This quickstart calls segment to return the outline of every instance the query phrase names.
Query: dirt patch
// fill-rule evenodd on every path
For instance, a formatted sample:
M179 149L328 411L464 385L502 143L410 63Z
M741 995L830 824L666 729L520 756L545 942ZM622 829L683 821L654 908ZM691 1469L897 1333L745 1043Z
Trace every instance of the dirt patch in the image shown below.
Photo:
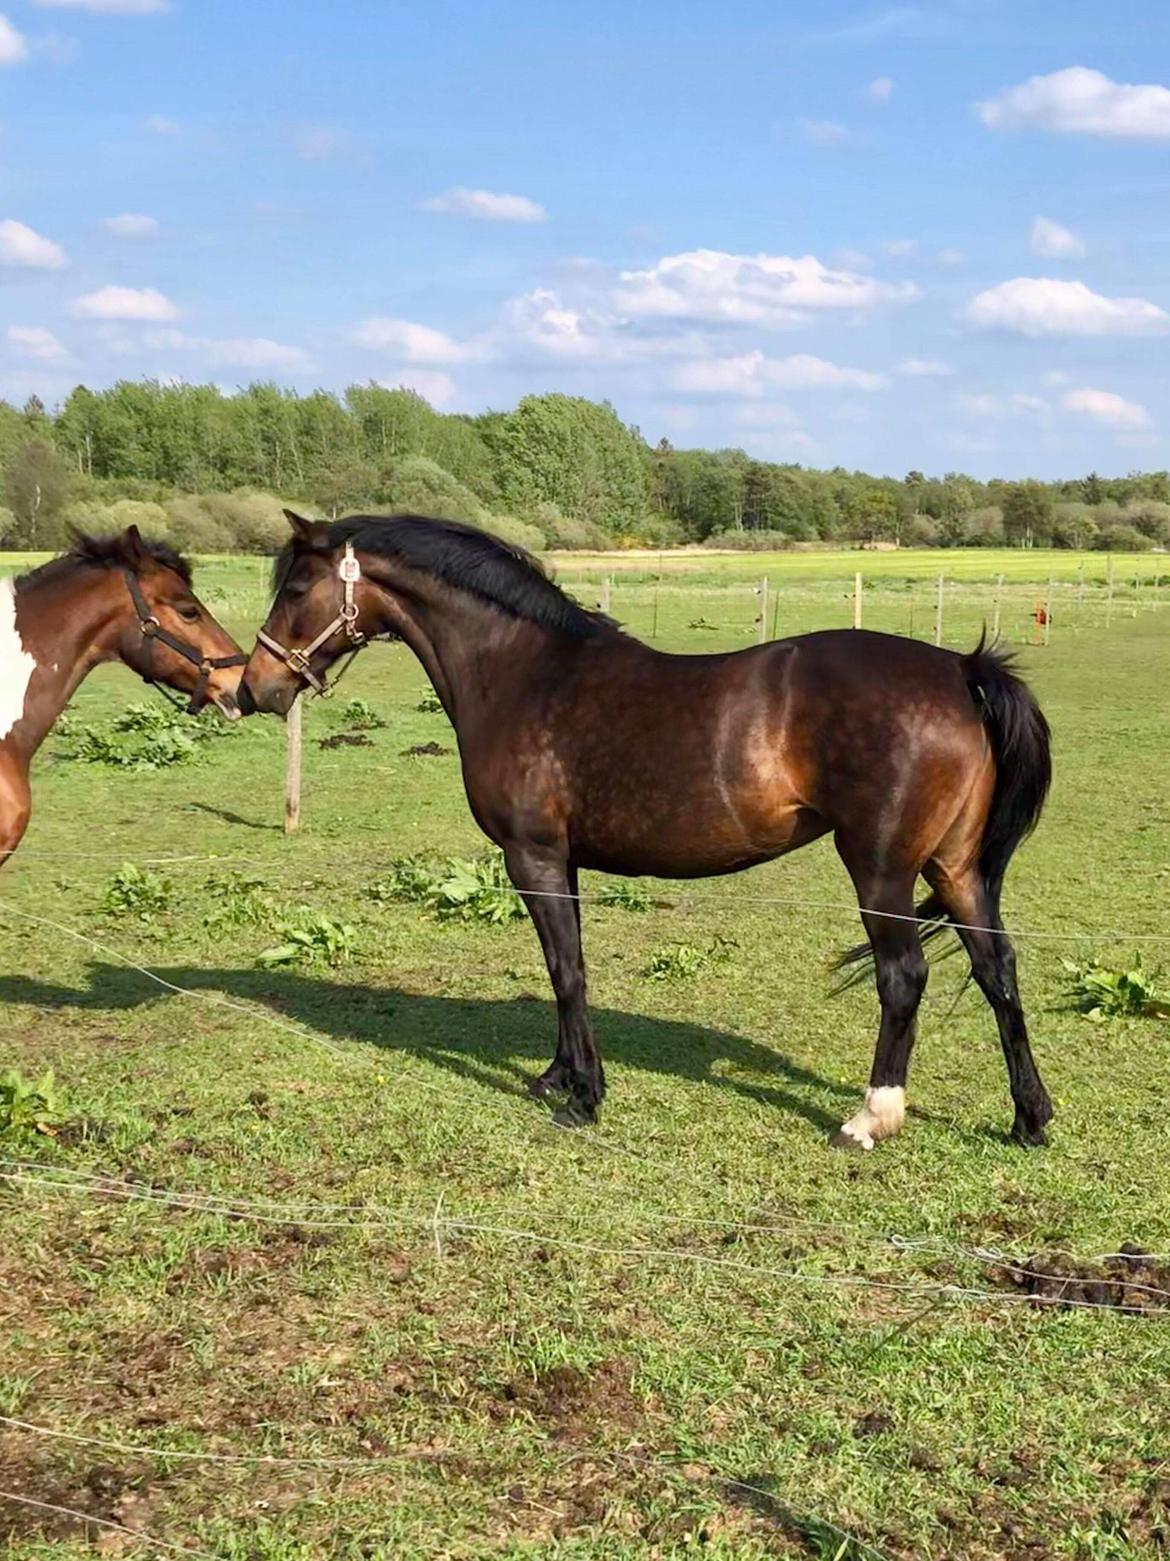
M1170 1266L1136 1247L1124 1244L1118 1253L1098 1261L1079 1261L1059 1252L1042 1252L1016 1262L1005 1260L992 1270L994 1281L1002 1287L1033 1297L1038 1304L1072 1308L1088 1305L1116 1309L1129 1314L1170 1315Z
M553 1438L574 1443L594 1439L602 1432L624 1439L635 1437L645 1424L646 1412L643 1402L632 1392L630 1362L613 1358L584 1369L566 1363L534 1376L515 1379L503 1387L489 1409L495 1419L508 1419L524 1414L548 1429Z
M436 757L449 756L452 750L434 741L421 744L417 744L401 751L399 757Z
M318 747L324 750L337 749L343 747L364 747L373 746L373 741L363 732L340 732L318 740Z

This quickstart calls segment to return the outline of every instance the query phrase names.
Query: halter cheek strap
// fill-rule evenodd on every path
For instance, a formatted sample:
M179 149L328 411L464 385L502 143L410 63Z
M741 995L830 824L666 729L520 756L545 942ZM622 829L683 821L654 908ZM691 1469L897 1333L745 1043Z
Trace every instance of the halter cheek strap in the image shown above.
M146 648L146 665L143 676L146 683L156 685L167 699L171 699L166 687L154 677L154 642L159 641L198 668L198 677L185 709L187 714L196 714L203 706L211 672L226 667L247 665L248 657L242 653L216 658L208 658L189 642L165 628L145 600L138 577L133 570L126 568L124 572L132 600L139 619L139 626ZM182 700L170 700L178 706Z
M331 691L324 678L314 671L311 664L312 657L340 630L345 633L354 654L367 643L367 637L357 627L359 612L354 596L355 586L362 579L360 566L351 543L347 542L337 571L342 587L342 604L336 616L309 644L301 648L287 648L262 629L257 634L257 640L320 696L327 697Z

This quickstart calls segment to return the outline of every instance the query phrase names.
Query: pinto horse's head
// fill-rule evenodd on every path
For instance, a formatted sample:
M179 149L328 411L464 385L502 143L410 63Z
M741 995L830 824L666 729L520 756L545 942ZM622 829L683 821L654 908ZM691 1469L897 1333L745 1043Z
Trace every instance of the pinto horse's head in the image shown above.
M102 566L108 573L114 653L148 682L166 685L189 697L188 713L195 713L211 702L230 720L241 715L236 695L246 656L193 592L189 562L167 544L143 537L133 524L122 533L111 537L77 536L69 557L82 564Z
M324 693L326 672L339 658L366 643L360 624L365 604L366 587L350 546L332 541L329 524L312 521L285 510L293 535L274 565L275 595L269 615L261 629L239 687L243 712L287 714L298 694L307 687Z

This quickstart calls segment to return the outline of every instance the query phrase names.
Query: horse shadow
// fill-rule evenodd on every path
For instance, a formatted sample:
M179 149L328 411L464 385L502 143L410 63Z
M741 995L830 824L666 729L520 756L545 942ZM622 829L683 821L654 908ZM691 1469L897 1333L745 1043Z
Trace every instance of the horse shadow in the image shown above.
M319 977L303 972L179 966L155 969L162 981L191 992L225 995L285 1023L294 1022L323 1037L424 1059L459 1077L510 1095L525 1093L526 1079L540 1072L551 1056L556 1036L555 1003L526 994L510 999L479 999L435 995ZM723 1089L797 1115L825 1132L836 1130L842 1116L827 1109L824 1097L855 1101L859 1088L827 1078L777 1050L728 1031L612 1009L593 1008L591 1014L603 1059L646 1073L668 1075ZM0 1002L110 1012L129 1011L158 1000L159 992L132 969L95 960L89 967L87 988L64 987L17 975L0 977Z

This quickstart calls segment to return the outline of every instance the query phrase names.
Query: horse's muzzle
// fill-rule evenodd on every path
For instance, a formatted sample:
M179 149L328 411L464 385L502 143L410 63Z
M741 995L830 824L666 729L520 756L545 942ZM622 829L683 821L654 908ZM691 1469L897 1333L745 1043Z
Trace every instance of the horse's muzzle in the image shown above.
M286 715L300 691L296 681L288 679L254 684L245 679L239 684L236 695L240 711L243 716L261 713Z

